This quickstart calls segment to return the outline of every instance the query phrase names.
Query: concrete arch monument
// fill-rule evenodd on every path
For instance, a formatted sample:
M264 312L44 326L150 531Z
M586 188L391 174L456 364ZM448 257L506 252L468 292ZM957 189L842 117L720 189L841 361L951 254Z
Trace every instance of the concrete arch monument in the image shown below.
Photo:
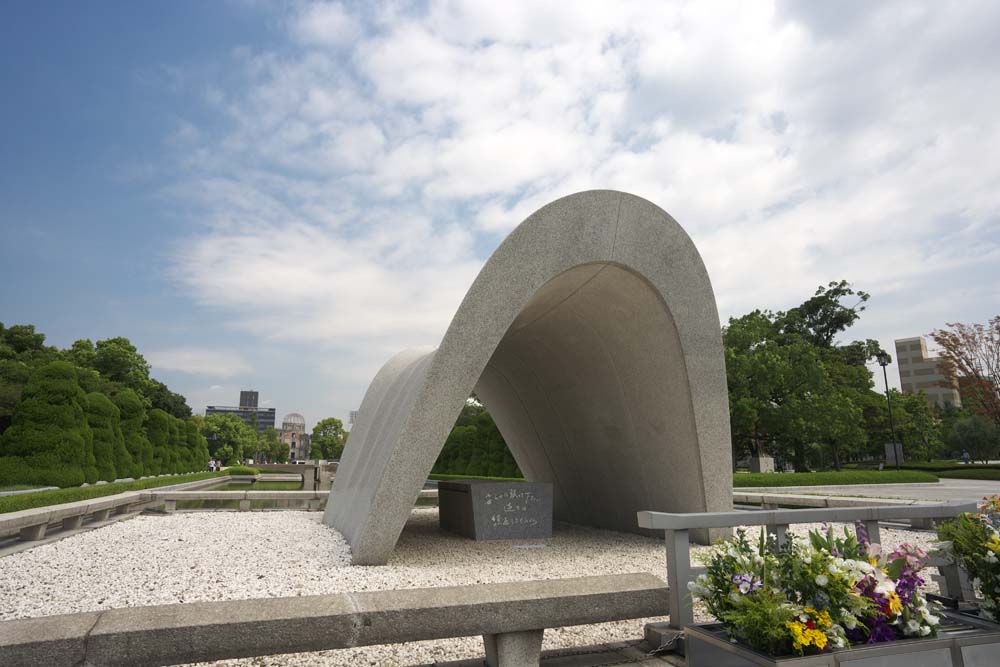
M665 211L639 197L616 191L587 191L564 197L541 208L515 229L490 257L466 295L438 348L407 349L386 362L368 388L333 485L323 522L339 530L351 544L355 564L380 564L388 560L415 500L468 396L474 390L489 409L526 479L553 483L555 517L569 522L625 531L638 531L635 512L642 509L679 512L730 510L732 474L726 376L717 308L707 272L691 239Z

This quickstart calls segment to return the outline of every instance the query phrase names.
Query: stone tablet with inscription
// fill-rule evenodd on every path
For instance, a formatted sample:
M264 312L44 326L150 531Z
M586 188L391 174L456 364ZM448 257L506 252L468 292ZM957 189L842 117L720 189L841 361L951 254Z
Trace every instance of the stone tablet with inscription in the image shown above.
M552 534L552 512L553 492L551 482L499 482L478 480L439 481L439 516L442 529L460 534L475 540L518 539L549 538Z

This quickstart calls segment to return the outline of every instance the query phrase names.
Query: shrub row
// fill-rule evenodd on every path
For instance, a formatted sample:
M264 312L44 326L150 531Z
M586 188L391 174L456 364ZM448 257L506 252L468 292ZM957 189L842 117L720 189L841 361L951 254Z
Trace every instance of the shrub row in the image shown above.
M230 475L258 475L261 471L256 468L238 465L236 466L231 466L226 468L224 472Z
M988 468L981 466L978 470L969 465L968 469L952 470L945 471L938 473L939 477L944 478L970 479L983 480L1000 480L1000 469L994 468Z

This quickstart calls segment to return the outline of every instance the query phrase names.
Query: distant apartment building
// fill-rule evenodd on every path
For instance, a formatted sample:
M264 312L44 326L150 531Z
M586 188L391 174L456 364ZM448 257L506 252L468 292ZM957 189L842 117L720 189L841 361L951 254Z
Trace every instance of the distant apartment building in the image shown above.
M246 423L251 426L255 425L259 433L263 433L266 429L275 427L276 410L274 408L262 409L258 407L258 392L253 390L241 390L240 395L240 406L207 406L205 416L216 414L234 414L238 416Z
M911 393L924 392L930 406L944 407L947 403L957 408L962 405L957 383L947 386L947 381L941 367L942 358L930 356L923 336L895 340L896 357L902 393Z
M282 426L278 436L289 446L289 460L305 460L309 458L311 443L311 435L305 431L305 419L300 413L289 413L282 419Z

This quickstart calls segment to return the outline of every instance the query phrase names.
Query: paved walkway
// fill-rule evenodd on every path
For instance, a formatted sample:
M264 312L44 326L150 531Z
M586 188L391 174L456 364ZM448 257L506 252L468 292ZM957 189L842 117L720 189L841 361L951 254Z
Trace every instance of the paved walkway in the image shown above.
M878 498L899 498L932 501L960 501L979 502L984 496L1000 495L1000 481L961 479L942 479L938 483L908 484L813 486L799 486L756 488L744 488L740 490L758 492L824 495L863 496Z

